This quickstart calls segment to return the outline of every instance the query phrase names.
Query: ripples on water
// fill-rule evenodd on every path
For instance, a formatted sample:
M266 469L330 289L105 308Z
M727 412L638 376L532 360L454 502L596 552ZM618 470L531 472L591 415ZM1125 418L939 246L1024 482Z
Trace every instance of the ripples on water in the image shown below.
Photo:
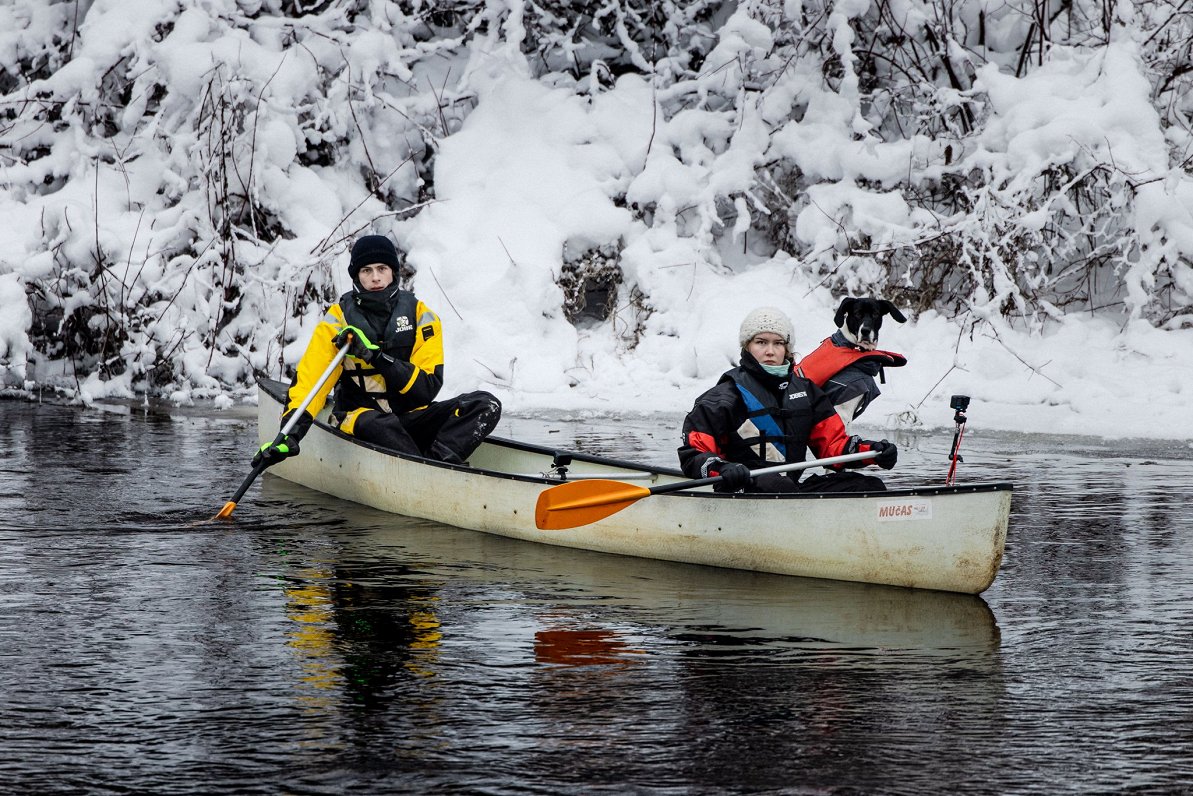
M641 561L525 543L395 517L322 496L267 475L244 497L230 522L209 522L247 472L254 430L242 414L112 413L0 402L0 684L6 720L0 734L0 793L652 792L923 793L1187 792L1193 769L1190 603L1193 592L1193 525L1186 496L1193 472L1190 447L968 433L959 481L1012 480L1016 489L1007 557L995 585L981 598ZM502 434L670 464L676 419L545 421L513 418ZM905 438L891 486L943 481L950 433Z

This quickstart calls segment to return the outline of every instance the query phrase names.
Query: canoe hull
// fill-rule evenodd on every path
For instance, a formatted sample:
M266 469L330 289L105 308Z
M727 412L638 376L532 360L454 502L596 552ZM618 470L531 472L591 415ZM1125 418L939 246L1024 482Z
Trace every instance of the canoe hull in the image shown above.
M538 531L533 520L538 494L558 482L534 475L549 470L553 450L490 439L471 457L468 469L394 454L357 442L317 422L302 442L302 454L271 468L269 472L317 491L393 513L529 541L646 558L789 575L883 584L977 594L989 587L998 572L1005 545L1011 497L1009 484L896 491L865 496L807 495L718 495L709 491L667 493L646 498L594 524L561 531ZM263 386L259 395L259 435L263 444L274 437L282 404ZM590 460L581 466L585 473L614 478L648 475ZM683 480L677 471L656 472L646 485Z

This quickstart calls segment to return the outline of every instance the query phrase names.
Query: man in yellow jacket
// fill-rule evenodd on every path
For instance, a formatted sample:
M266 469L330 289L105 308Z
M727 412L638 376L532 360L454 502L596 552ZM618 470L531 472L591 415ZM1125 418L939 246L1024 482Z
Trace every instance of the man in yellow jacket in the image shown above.
M315 331L297 367L280 425L284 426L344 345L350 345L346 356L315 396L288 436L280 436L260 449L252 462L270 465L299 453L298 444L337 384L329 423L350 435L390 449L453 463L463 463L497 424L501 411L500 402L487 391L470 392L449 400L434 401L443 384L444 354L440 319L411 292L398 287L398 252L386 236L364 235L352 246L349 270L354 287L330 307Z

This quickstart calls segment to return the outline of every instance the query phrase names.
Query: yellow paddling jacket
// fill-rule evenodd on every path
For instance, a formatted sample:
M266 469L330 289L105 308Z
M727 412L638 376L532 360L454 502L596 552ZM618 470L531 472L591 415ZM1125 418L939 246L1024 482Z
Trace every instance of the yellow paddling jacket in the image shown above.
M314 397L307 410L313 418L322 409L331 390L337 386L331 422L350 435L360 414L368 410L400 414L425 407L432 402L442 387L444 361L441 324L439 318L411 292L400 289L383 331L379 329L357 308L353 292L346 293L337 304L332 305L316 328L300 361L288 395L287 412L297 408L338 352L332 340L349 324L361 328L381 350L370 364L348 355ZM301 437L310 421L301 422L295 430Z

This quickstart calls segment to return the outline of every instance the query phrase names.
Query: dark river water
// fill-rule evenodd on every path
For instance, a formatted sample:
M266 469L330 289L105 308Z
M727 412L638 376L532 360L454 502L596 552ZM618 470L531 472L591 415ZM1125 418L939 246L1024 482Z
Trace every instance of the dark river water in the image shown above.
M398 517L320 495L266 474L254 485L228 521L210 522L247 474L256 420L246 412L81 409L0 401L0 793L111 793L660 793L925 794L1190 793L1193 768L1193 450L1188 443L1120 442L983 433L973 406L957 482L1013 481L1015 492L1006 559L993 587L980 597L774 576L624 558L511 540ZM655 462L673 462L677 418L505 419L498 434ZM944 482L951 431L900 436L900 465L886 477L891 486Z

